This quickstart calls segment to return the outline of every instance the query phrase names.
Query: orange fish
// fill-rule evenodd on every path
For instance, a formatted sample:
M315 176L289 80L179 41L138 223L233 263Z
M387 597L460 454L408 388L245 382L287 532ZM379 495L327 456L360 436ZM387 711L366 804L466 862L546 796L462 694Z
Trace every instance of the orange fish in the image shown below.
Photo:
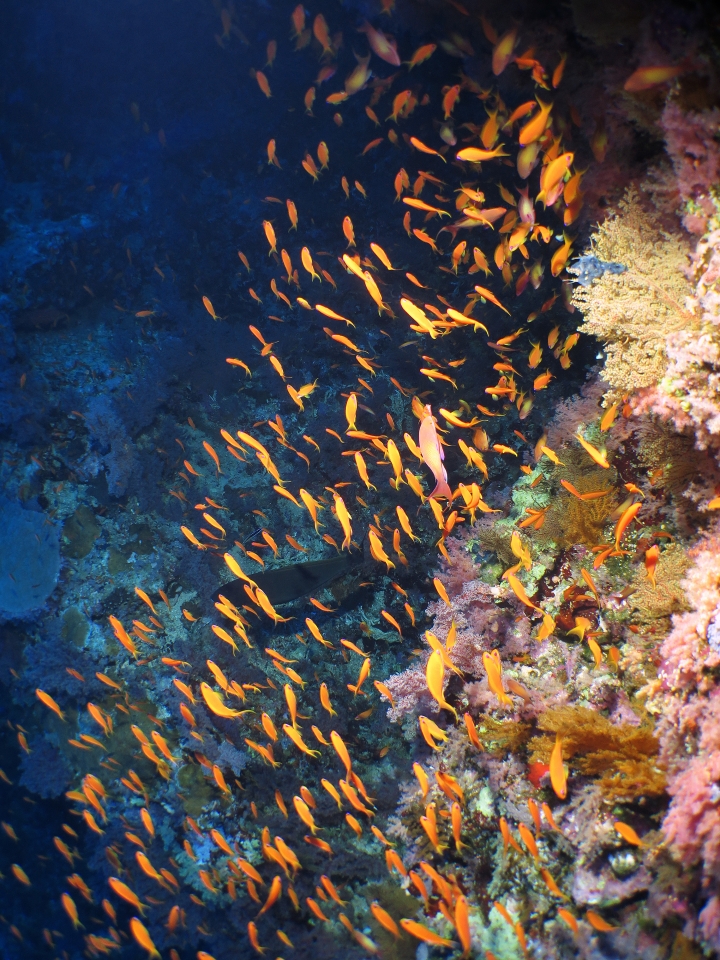
M567 779L563 763L562 752L562 738L557 734L555 743L552 750L549 767L551 784L555 793L560 800L565 799L567 792Z
M418 922L408 919L400 919L400 925L404 931L422 942L436 946L447 947L453 946L453 941L443 938L433 931Z
M630 505L623 513L616 524L615 535L615 551L619 550L619 544L623 534L633 520L637 515L643 504L639 501Z
M313 34L316 40L321 44L323 51L323 55L333 55L333 48L330 40L329 29L326 20L322 14L318 14L315 18L313 24Z
M329 164L329 151L326 143L323 141L318 144L317 153L318 159L321 164L321 170L327 169Z
M269 98L272 96L270 86L267 77L263 72L259 70L255 72L255 78L261 91Z
M574 160L574 153L565 153L553 160L543 168L541 175L541 190L536 199L539 202L545 203L547 198L568 172Z
M78 930L78 927L83 927L79 920L77 907L73 899L67 893L63 893L61 897L61 902L64 909L73 924L74 929Z
M589 910L585 913L585 918L592 927L599 932L610 932L619 928L604 920L600 915L593 911Z
M370 904L370 909L377 922L397 939L401 936L401 932L398 926L387 911L383 909L377 901Z
M161 960L161 956L150 936L149 932L143 923L136 917L132 917L130 921L130 929L133 936L139 946L148 951L148 956L149 960Z
M447 120L451 117L454 107L459 98L461 90L461 86L458 84L448 88L443 96L442 105L444 112L444 119Z
M546 388L550 382L554 377L549 371L545 372L547 373L537 376L533 382L533 390L538 391Z
M293 26L292 38L299 37L303 32L305 28L305 11L302 4L298 4L293 11L291 18Z
M308 247L304 246L301 251L301 261L307 272L311 275L312 281L317 279L322 282L321 278L315 270L314 267L311 254Z
M108 880L108 884L116 895L139 911L142 917L147 907L141 903L136 894L124 883L118 879L111 876Z
M451 503L453 496L447 481L447 474L443 465L444 454L438 438L435 419L430 406L426 405L423 410L419 433L419 440L418 445L423 457L424 463L429 467L435 478L436 485L429 498L444 497Z
M510 315L510 311L505 308L490 290L482 286L476 285L474 288L479 297L492 303L497 306L509 315ZM502 341L508 338L501 338L503 339L497 343L504 345Z
M350 549L352 532L351 517L347 509L343 499L339 494L334 493L334 504L336 516L342 527L345 536L342 545L342 549Z
M509 155L503 152L504 145L502 144L490 150L470 147L460 150L456 155L456 159L463 161L474 163L478 163L507 156ZM465 212L470 213L470 208L466 208Z
M419 151L426 154L437 156L445 162L447 162L441 153L428 146L418 139L410 136L409 141L412 146Z
M536 142L542 135L545 131L553 104L551 103L547 104L537 100L539 110L521 129L519 133L519 142L521 146L525 147Z
M65 716L56 701L48 694L38 688L35 692L37 697L44 705L50 709L63 721L65 720Z
M553 277L557 277L564 270L572 248L572 241L563 233L564 240L563 244L553 254L551 260L551 272Z
M425 61L430 58L437 48L437 44L427 44L418 48L413 54L410 61L406 61L409 70L411 70Z
M259 936L256 924L252 921L250 921L247 926L248 933L248 937L252 946L256 952L262 955L267 948L260 945L259 940Z
M492 54L492 69L495 76L499 76L509 64L512 59L514 50L517 40L517 30L513 28L498 39L494 46Z
M276 143L275 139L271 139L268 143L267 147L268 165L274 165L280 168L280 164L277 158L276 153Z
M270 245L270 254L277 252L277 243L275 233L272 224L266 220L262 223L267 240Z
M626 81L623 88L628 92L639 92L669 81L680 75L685 71L683 66L678 65L676 66L668 66L642 67L636 70Z
M596 448L582 437L582 435L578 432L575 436L578 441L588 454L594 461L596 463L603 468L608 469L609 465L606 454Z
M351 218L349 216L345 216L342 223L342 227L345 238L348 242L348 246L352 246L355 247L355 239L354 230Z
M394 66L400 66L401 62L397 50L395 43L388 38L383 32L373 27L367 22L363 23L357 30L366 34L369 44L373 52L384 61Z
M647 549L645 553L645 564L647 575L654 589L656 587L656 569L660 554L659 546L656 544Z

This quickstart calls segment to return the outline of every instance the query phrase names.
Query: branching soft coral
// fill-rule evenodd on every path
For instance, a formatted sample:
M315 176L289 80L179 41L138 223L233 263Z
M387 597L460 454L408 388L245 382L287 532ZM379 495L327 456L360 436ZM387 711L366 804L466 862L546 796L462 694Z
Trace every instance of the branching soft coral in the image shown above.
M546 444L550 448L557 451L570 442L579 429L590 424L602 415L601 401L609 386L601 377L594 376L581 387L579 394L562 401L556 405L552 420L548 426Z
M617 474L614 469L603 470L594 466L584 451L580 449L575 440L575 445L562 451L562 466L553 466L546 460L547 466L544 470L551 485L551 504L544 523L537 535L538 542L553 541L567 550L577 544L592 547L602 542L604 529L619 502L616 493ZM607 490L606 496L582 502L560 485L561 478L568 481L581 493L586 493Z
M697 691L705 693L714 688L715 682L709 674L720 666L720 648L714 641L713 626L720 610L720 567L717 562L720 549L720 530L717 524L695 548L688 551L692 566L683 583L687 603L692 611L675 617L673 621L673 629L661 647L663 684L668 692L686 695Z
M534 737L530 742L531 761L548 763L557 734L562 738L564 757L581 773L588 776L600 776L599 787L606 798L615 801L662 794L665 788L665 778L654 763L660 745L649 727L629 724L614 725L600 713L580 706L568 706L547 710L537 721L538 727L554 735Z
M684 609L685 599L682 581L689 565L686 551L678 544L671 544L661 554L655 571L656 585L653 585L644 570L638 572L633 583L634 592L629 600L631 608L636 612L643 623L647 624L654 620L665 618Z
M692 291L684 275L688 251L681 234L671 235L662 229L658 220L644 207L638 192L629 190L615 215L609 217L593 236L592 251L602 261L622 263L629 268L623 273L606 273L587 287L577 286L573 301L583 312L585 320L583 329L599 338L605 345L607 356L603 376L618 393L655 384L665 375L665 339L668 334L685 329L694 316L686 309L685 299Z

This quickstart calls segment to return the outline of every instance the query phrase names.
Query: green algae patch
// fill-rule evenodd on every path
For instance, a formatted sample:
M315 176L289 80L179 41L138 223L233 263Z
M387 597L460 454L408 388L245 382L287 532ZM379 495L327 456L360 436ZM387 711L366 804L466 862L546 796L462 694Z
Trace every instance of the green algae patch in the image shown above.
M87 556L93 548L95 541L100 537L102 530L92 510L86 506L79 506L74 513L65 523L63 529L63 554L72 559L81 559Z
M204 808L211 804L216 795L203 776L201 767L190 764L185 764L177 771L177 781L183 796L183 808L189 816L196 818L203 812Z
M108 552L107 566L108 572L111 576L116 576L128 571L131 566L123 552L111 546Z
M88 635L89 627L86 617L75 607L71 607L65 612L62 619L62 637L79 648L83 646Z
M414 916L417 910L417 901L394 883L387 883L370 884L362 891L368 902L377 901L399 925L400 918ZM374 917L370 916L368 922L372 930L372 938L381 948L382 956L390 960L415 960L417 949L417 941L403 932L399 939L394 938L388 931L384 929Z

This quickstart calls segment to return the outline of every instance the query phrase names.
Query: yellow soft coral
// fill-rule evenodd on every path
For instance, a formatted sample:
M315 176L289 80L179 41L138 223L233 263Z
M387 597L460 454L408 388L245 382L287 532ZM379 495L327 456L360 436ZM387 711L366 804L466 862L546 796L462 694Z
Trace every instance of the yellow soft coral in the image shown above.
M685 300L691 293L691 287L684 274L688 261L689 248L681 234L669 234L643 205L637 191L629 189L617 212L602 224L592 238L592 252L600 261L623 264L627 269L621 273L607 272L587 286L577 286L573 299L585 316L584 330L600 339L605 345L607 357L602 377L616 390L622 392L655 384L661 380L666 371L665 339L668 334L685 329L695 322L694 314L686 309Z
M538 727L550 734L531 738L529 745L531 762L548 763L557 734L562 738L564 758L583 775L600 777L598 784L606 798L613 801L633 799L640 796L660 795L664 790L665 779L654 763L660 745L648 725L635 726L628 724L614 725L599 712L581 706L566 706L548 710L538 719Z

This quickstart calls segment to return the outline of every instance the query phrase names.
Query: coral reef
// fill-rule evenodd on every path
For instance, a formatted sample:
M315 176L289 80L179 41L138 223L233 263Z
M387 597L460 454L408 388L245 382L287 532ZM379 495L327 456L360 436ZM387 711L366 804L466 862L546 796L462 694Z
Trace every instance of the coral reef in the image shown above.
M305 6L189 4L178 17L120 0L113 19L78 0L40 0L33 10L0 5L0 433L3 531L0 535L0 954L4 957L137 955L225 960L240 955L323 957L676 960L720 953L720 525L720 238L718 110L714 39L701 5L633 0L621 9L512 3L500 10L441 0ZM278 600L270 584L299 582L313 559L344 567L344 576Z

